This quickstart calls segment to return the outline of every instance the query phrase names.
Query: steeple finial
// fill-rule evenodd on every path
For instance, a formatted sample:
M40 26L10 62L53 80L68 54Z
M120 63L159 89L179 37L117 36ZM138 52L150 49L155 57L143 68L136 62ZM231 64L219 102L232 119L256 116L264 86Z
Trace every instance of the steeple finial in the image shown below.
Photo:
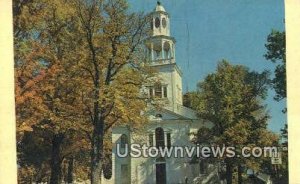
M154 11L159 12L166 12L164 8L161 3L162 2L158 0L157 3L156 7L155 7Z

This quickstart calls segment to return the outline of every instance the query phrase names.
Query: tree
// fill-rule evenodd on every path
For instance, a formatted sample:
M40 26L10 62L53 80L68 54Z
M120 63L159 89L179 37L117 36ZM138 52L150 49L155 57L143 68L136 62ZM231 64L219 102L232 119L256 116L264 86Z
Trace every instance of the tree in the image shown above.
M281 154L282 160L282 165L277 169L280 169L280 175L281 175L279 179L281 183L289 183L288 162L288 126L289 125L285 124L284 128L281 129L281 140L282 138L281 146L282 150Z
M196 96L196 92L188 92L184 94L183 97L183 105L186 107L193 108L192 104L194 99L198 96Z
M21 1L15 0L14 5L15 54L17 118L18 131L20 135L18 139L22 146L30 146L29 142L23 141L23 136L29 132L32 136L42 138L46 135L51 140L37 142L41 144L51 144L51 153L46 154L51 172L50 183L59 183L63 177L62 168L66 159L76 159L83 163L82 153L88 146L90 154L90 173L92 183L100 183L105 154L104 149L106 143L104 139L114 125L129 125L135 127L147 121L146 117L142 115L142 111L146 108L145 95L141 92L142 86L149 78L149 69L145 61L141 45L148 32L148 23L147 16L140 13L128 13L128 6L125 0L114 0L86 1L80 0L64 1L58 0L50 1L46 0L38 1L33 0L27 1ZM85 147L81 149L80 145L84 143ZM20 153L28 149L19 149ZM40 144L40 150L44 147ZM76 166L75 172L79 172ZM73 148L78 145L78 149Z
M18 181L21 183L31 183L35 182L40 183L45 180L48 181L46 176L50 174L49 173L50 168L49 161L51 150L50 137L46 134L40 129L35 129L34 131L26 132L24 134L18 145L18 160L19 170ZM41 134L46 135L41 137Z
M275 31L277 30L272 30L272 32L268 35L267 42L265 46L267 49L267 53L264 55L266 59L272 61L270 62L277 63L277 64L276 68L274 72L275 73L275 77L272 81L273 87L275 89L276 95L274 98L275 100L279 101L285 98L286 98L286 51L285 32Z
M144 67L141 65L143 61L142 51L140 46L147 35L147 18L142 14L128 13L128 6L126 1L122 0L108 0L106 1L76 1L75 4L81 31L77 36L79 39L77 44L81 51L78 50L78 59L77 63L78 71L82 72L77 79L81 82L83 111L86 118L83 125L91 143L91 182L94 184L101 182L101 174L103 166L104 152L104 139L105 135L112 126L125 124L134 126L146 122L146 118L141 115L141 111L146 108L145 98L141 92L142 85L146 79L147 73Z
M72 70L72 63L74 60L72 53L76 46L73 41L76 34L71 34L77 31L72 8L65 9L64 2L59 1L15 1L15 43L16 96L17 108L17 120L18 132L22 135L30 130L35 138L42 138L46 135L51 138L50 141L40 142L41 149L44 144L51 144L51 150L49 155L49 166L51 170L50 183L59 183L61 179L61 165L66 156L70 154L70 149L75 152L74 145L79 144L83 138L78 130L80 129L79 123L82 118L77 110L77 102L80 97L76 81L69 80L76 74L76 70ZM25 143L21 141L23 147L30 146L31 143ZM21 136L18 140L23 140ZM68 144L64 143L71 142Z
M16 108L17 130L17 135L18 139L23 135L24 131L32 131L31 127L36 121L38 114L35 107L38 107L42 100L38 95L39 91L37 84L46 78L48 73L46 69L42 65L42 64L35 59L37 53L41 51L38 46L34 40L34 33L38 28L42 21L38 15L42 15L46 12L38 6L39 3L35 1L25 1L13 0L13 7L14 35L14 45L15 75L15 88ZM49 71L51 70L49 67Z
M253 72L246 68L240 65L234 66L223 60L218 66L216 72L207 76L203 82L198 83L198 90L192 99L191 102L192 107L197 111L200 117L214 123L214 126L211 131L213 138L213 144L229 146L235 146L238 152L244 146L254 147L252 146L269 146L274 144L277 140L276 136L266 129L269 116L262 101L266 96L267 91L270 81L268 78L269 73L265 71L261 73ZM242 166L247 166L257 170L259 169L260 161L253 158L241 158L243 157L227 158L222 157L226 164L226 178L228 183L232 183L232 175L234 167L238 167L238 182L242 183Z
M267 40L267 44L266 42L265 46L267 49L267 53L264 55L266 59L271 61L272 62L277 64L274 72L275 76L272 81L273 87L277 95L273 98L277 101L281 101L279 100L285 99L287 94L286 90L286 38L285 31L281 32L277 30L272 30L272 32L268 35ZM288 174L288 154L286 149L283 153L283 160L285 167L284 165L283 174L283 178L285 177L282 182L287 182ZM281 130L281 135L284 140L282 144L283 147L287 147L288 143L288 127L286 122L285 125ZM281 112L286 113L287 109L286 107L285 109Z
M21 173L19 176L19 181L22 183L27 181L27 183L37 182L37 183L53 181L53 176L54 178L58 177L59 183L62 179L70 181L69 178L74 174L78 175L77 179L87 179L86 175L82 175L81 169L85 169L89 166L84 163L88 163L88 159L82 156L84 153L88 152L89 148L88 142L84 138L83 134L81 138L75 131L64 133L64 140L60 142L59 151L58 153L53 154L53 150L59 150L54 147L53 141L58 141L52 137L57 136L49 129L42 128L38 125L33 127L33 131L25 132L23 137L20 141L18 145L18 163L20 167L19 172ZM81 165L76 166L76 171L71 169L74 161L78 162L80 161ZM68 167L68 171L65 171L64 167Z

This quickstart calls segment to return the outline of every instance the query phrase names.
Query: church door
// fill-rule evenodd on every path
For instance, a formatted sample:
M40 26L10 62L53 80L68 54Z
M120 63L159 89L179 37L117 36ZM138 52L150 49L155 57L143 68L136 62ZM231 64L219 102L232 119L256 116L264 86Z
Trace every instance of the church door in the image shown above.
M157 163L156 166L156 184L166 184L166 164L164 163Z

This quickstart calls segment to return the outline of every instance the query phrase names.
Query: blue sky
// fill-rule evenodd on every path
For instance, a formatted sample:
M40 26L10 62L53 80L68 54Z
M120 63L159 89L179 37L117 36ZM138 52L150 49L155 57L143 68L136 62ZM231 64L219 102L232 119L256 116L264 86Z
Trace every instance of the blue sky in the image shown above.
M273 63L266 61L263 56L266 51L264 46L267 36L273 29L284 30L284 0L184 0L161 0L162 4L171 17L171 34L176 40L176 61L184 73L183 79L184 91L188 89L191 91L196 89L196 84L200 81L204 79L206 75L215 71L217 64L220 60L225 59L234 64L241 64L247 66L252 70L261 71L267 69L273 72L275 67ZM273 100L275 93L273 90L269 90L269 95L266 103L272 117L269 123L269 129L278 133L286 121L286 115L280 111L286 107L286 101L277 102ZM129 0L131 10L149 12L153 10L156 4L156 0Z

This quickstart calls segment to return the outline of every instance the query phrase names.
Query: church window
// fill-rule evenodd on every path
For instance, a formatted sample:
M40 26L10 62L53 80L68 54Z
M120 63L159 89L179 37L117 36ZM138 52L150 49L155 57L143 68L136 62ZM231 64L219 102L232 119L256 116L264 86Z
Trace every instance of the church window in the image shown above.
M167 87L167 85L161 85L159 82L157 83L153 86L148 86L148 94L149 98L167 98L168 94Z
M127 135L123 134L122 135L120 139L122 140L120 140L121 144L121 148L125 148L125 147L128 143L128 139Z
M166 56L166 60L167 59L171 58L170 53L170 51L168 50L165 51L166 55L165 58Z
M167 59L171 58L171 53L170 49L171 51L171 46L169 42L166 41L164 44L163 49L165 53L165 59Z
M170 148L171 146L171 134L169 133L167 133L167 147Z
M153 134L149 134L149 146L152 147L153 145Z
M165 144L164 135L164 131L163 129L159 127L160 128L156 128L155 131L156 146L157 148L161 147L164 148Z
M164 17L162 20L162 24L165 29L167 24L166 22L166 19Z
M155 26L157 29L160 25L160 19L157 17L155 20Z
M162 86L160 84L156 84L158 85L155 85L155 97L161 98L162 96Z
M162 114L156 114L155 117L158 118L162 118Z
M156 58L159 59L160 59L161 52L159 51L155 51L156 53Z
M163 89L164 98L167 98L167 86L164 86Z
M153 98L154 91L153 87L149 87L149 94L150 98Z

